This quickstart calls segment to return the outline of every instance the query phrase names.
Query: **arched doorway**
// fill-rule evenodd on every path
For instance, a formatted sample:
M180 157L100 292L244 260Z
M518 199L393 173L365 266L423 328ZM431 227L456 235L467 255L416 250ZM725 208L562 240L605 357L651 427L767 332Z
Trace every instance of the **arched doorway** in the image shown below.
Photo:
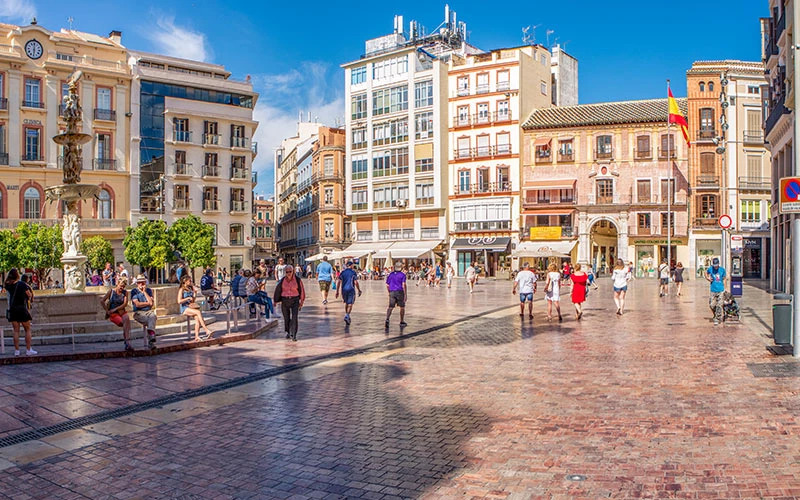
M598 275L609 274L613 269L614 262L619 256L619 232L615 222L610 219L601 218L595 221L590 227L589 235L590 265L592 265Z

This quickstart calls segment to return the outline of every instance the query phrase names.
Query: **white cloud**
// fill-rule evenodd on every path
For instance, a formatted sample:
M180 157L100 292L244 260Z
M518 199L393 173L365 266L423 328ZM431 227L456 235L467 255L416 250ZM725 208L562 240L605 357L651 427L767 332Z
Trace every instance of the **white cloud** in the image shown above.
M0 4L0 18L6 18L11 20L29 23L36 14L36 6L29 0L3 0Z
M157 52L170 56L205 62L209 61L212 55L207 43L206 35L188 28L177 26L174 21L174 17L165 15L158 15L155 21L155 25L144 32L145 37L155 44Z
M260 96L254 112L254 119L260 123L254 137L259 147L259 153L253 166L258 173L259 181L255 191L260 194L273 194L274 185L274 148L278 147L281 141L296 134L299 113L303 111L303 120L307 120L310 111L312 120L331 126L343 124L344 110L340 73L324 63L307 62L300 64L298 68L281 74L257 75L252 78L253 86Z

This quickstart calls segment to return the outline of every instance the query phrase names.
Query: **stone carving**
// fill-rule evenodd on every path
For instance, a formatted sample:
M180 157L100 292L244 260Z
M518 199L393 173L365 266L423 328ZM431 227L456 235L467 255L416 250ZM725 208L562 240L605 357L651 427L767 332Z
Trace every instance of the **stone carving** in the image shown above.
M65 278L64 283L65 290L83 290L85 287L85 280L83 271L81 269L82 265L65 264L64 269Z
M64 254L68 256L76 256L80 254L81 238L79 221L77 215L73 213L64 214L62 232L62 239L64 246Z

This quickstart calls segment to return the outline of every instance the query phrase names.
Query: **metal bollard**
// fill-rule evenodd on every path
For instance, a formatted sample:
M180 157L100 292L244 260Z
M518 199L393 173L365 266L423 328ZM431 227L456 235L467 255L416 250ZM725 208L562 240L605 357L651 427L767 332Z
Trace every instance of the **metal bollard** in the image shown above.
M74 323L71 323L71 334L72 348L73 352L75 351L75 347L74 328Z

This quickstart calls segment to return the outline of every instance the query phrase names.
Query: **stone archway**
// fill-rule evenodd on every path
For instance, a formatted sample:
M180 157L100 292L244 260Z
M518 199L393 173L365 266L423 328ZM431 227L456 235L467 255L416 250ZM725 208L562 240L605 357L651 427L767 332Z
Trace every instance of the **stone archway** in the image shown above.
M601 271L600 264L605 264L609 269L614 265L608 261L612 258L620 258L627 262L628 256L628 212L622 212L618 214L590 214L583 212L579 214L579 244L578 261L583 265L593 265L597 271ZM599 258L600 254L606 258Z

